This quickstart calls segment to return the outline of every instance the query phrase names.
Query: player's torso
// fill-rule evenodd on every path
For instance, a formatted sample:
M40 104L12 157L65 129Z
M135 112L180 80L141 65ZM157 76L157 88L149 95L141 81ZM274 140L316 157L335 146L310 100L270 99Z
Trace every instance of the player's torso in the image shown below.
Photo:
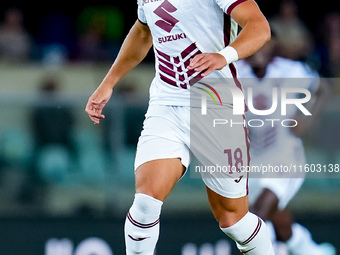
M188 90L193 83L194 79L198 80L202 78L200 72L196 72L187 68L192 58L201 53L211 53L220 51L231 41L236 37L237 25L221 8L214 0L139 0L139 18L149 26L153 39L153 44L156 62L156 77L151 86L150 94L151 102L155 102L165 104L180 104L188 105L189 94ZM209 78L219 78L232 77L229 68L224 68L209 75Z

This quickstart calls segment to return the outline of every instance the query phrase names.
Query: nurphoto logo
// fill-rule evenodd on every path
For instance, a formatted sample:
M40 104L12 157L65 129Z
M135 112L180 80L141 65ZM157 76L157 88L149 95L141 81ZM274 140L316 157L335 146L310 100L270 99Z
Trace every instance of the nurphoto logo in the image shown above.
M272 88L272 99L273 97L272 105L269 109L261 110L255 108L253 102L253 88L251 87L247 88L247 99L244 95L242 91L238 88L230 84L224 84L220 86L222 86L230 91L232 95L233 115L243 115L245 112L245 102L247 102L248 110L255 115L259 115L263 116L272 114L277 110L279 98L281 102L281 115L283 116L287 115L287 105L295 105L304 115L308 116L312 115L306 108L303 104L309 102L311 98L311 92L304 88L280 88L280 95L278 92L279 88L275 87ZM201 109L202 115L207 115L207 96L204 94L202 94L201 99ZM216 95L219 100L221 106L222 106L222 102L220 97L216 90L211 86L203 83L199 83L210 89ZM303 98L290 98L287 96L291 93L297 93L305 95ZM211 92L204 88L198 87L200 89L206 92L213 100L217 104L215 99Z
M295 112L299 112L305 116L310 116L312 115L305 105L311 100L311 93L307 88L290 86L283 87L278 85L276 86L272 86L267 93L272 102L264 108L257 107L254 98L254 91L256 88L249 86L244 91L231 82L217 82L217 84L211 85L201 81L195 84L196 88L206 92L201 94L201 115L208 115L208 102L212 100L216 106L224 106L229 105L232 109L234 116L243 115L247 111L258 118L247 118L240 122L236 122L232 119L214 119L212 124L214 128L218 125L240 125L252 127L261 127L268 124L273 127L278 124L284 127L294 127L298 125L298 121L288 117L287 119L281 118L290 115L287 109L293 107ZM223 95L228 95L228 102L223 102Z

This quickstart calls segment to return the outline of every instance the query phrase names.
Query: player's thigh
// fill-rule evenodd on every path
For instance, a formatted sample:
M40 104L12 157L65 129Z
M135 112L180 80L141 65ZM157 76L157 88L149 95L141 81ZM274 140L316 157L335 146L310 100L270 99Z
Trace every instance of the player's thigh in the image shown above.
M220 195L212 190L208 187L206 187L209 202L215 218L219 223L221 228L230 227L236 223L245 216L248 211L248 196L245 196L237 198L228 198Z
M135 172L136 186L136 192L146 194L151 196L162 201L167 197L177 182L181 177L184 173L186 168L183 165L180 158L170 158L166 159L159 159L153 160L146 162L138 167Z

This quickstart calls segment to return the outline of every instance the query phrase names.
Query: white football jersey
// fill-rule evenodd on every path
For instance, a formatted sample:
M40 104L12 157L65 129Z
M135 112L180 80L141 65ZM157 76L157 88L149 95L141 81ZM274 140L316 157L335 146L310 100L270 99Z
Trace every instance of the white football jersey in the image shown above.
M263 79L258 79L253 72L251 67L246 60L241 60L234 63L237 67L240 80L244 89L246 95L250 86L252 89L252 104L255 109L260 110L270 109L273 103L273 87L279 91L277 97L278 103L277 110L273 113L269 115L259 115L255 114L250 111L246 112L246 117L250 134L252 158L252 164L268 163L275 164L293 163L304 155L303 145L301 139L292 134L290 126L296 123L290 122L296 114L303 114L294 104L288 105L286 115L283 115L280 108L281 92L281 88L302 88L315 92L319 85L318 75L314 72L304 63L279 57L275 57L273 61L267 66L266 74ZM299 93L288 93L286 98L299 98Z
M150 88L150 104L190 106L190 88L194 81L202 78L201 73L187 70L191 58L201 53L211 53L218 52L234 41L237 35L238 26L236 22L229 16L234 7L247 0L137 0L138 4L138 19L143 23L149 26L153 39L153 44L156 61L156 74ZM234 65L230 64L221 70L212 72L207 78L236 78L236 70ZM241 88L239 83L235 81L234 85ZM231 103L233 98L229 97L227 103Z

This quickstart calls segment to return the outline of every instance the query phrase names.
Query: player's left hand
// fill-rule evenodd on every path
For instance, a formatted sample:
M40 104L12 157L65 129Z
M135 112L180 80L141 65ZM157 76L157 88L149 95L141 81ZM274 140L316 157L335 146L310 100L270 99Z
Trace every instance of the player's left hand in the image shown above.
M193 58L190 61L190 63L188 67L189 70L193 70L197 72L203 72L200 74L204 77L216 70L220 70L227 65L227 62L225 58L221 55L217 53L203 53L198 55L197 55Z
M105 118L105 117L102 113L103 109L111 97L112 93L112 88L107 87L103 86L99 86L96 91L92 94L87 103L85 110L87 114L88 114L90 118L96 125L99 124L100 120Z

